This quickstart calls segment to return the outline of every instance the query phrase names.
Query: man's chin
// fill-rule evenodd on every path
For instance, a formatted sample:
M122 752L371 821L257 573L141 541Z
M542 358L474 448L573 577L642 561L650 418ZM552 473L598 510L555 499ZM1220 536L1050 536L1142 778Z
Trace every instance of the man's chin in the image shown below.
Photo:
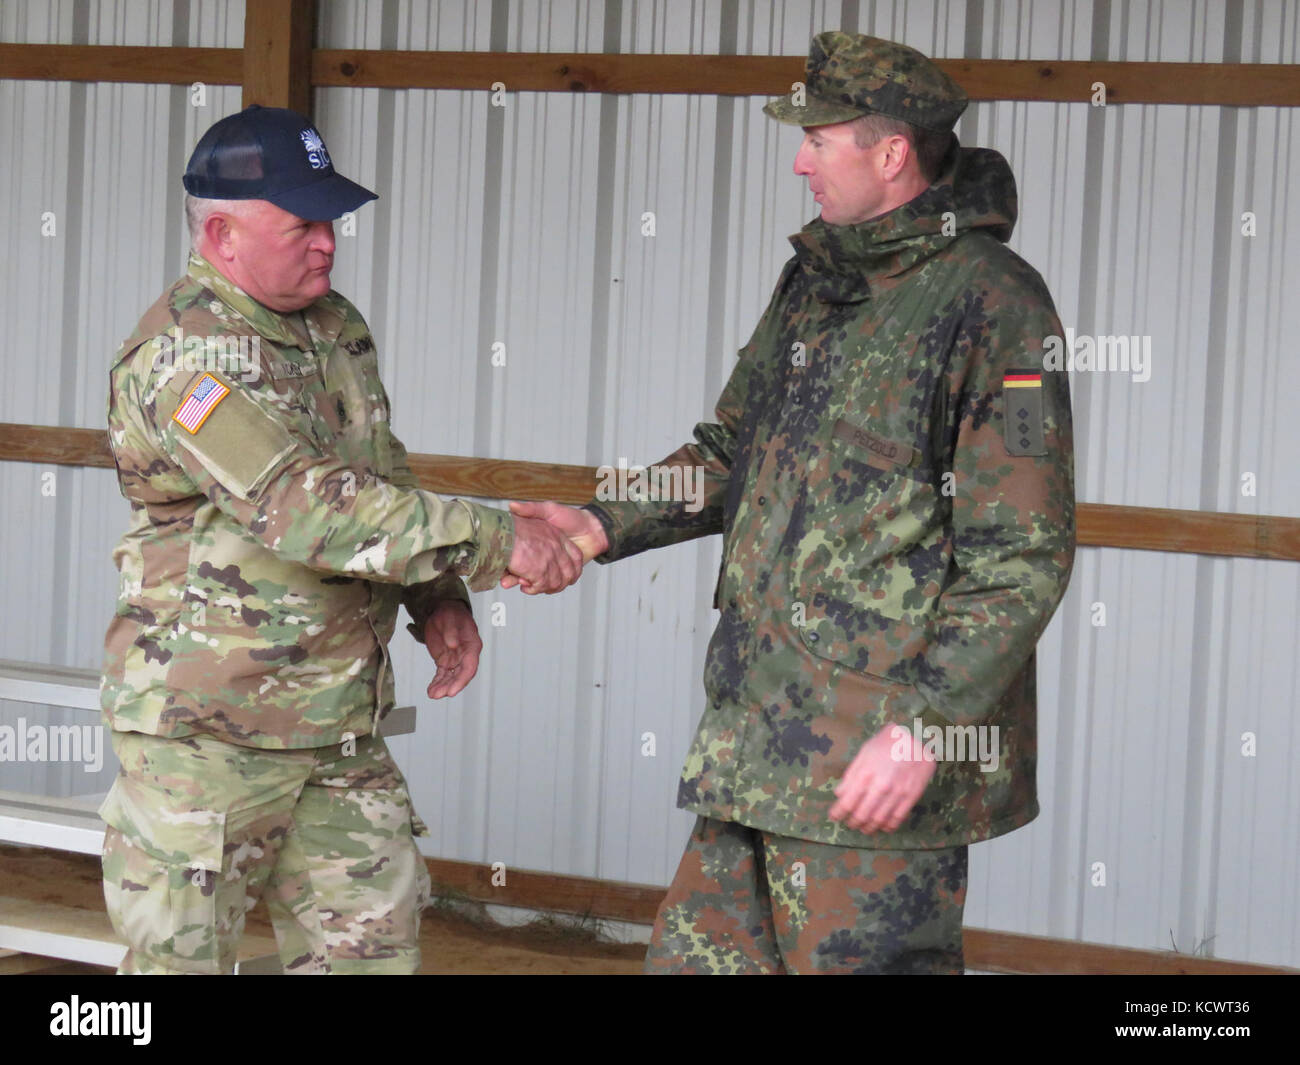
M313 276L304 287L304 293L310 293L312 302L328 293L331 287L330 280L330 270L325 270L324 272Z

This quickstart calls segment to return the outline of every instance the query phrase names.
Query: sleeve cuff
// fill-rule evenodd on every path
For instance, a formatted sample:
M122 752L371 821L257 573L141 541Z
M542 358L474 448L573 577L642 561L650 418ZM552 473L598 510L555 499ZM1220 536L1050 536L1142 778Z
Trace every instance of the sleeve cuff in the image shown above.
M595 556L593 560L600 564L607 564L617 559L617 534L614 521L611 515L596 503L588 503L580 508L596 517L600 523L605 533L607 541L607 550L600 555Z
M498 584L507 571L514 544L514 517L507 511L461 501L469 510L474 523L475 554L473 566L465 576L470 590L477 592L490 590Z
M433 581L408 587L404 590L403 602L412 620L405 628L419 643L424 644L424 629L428 619L441 603L449 601L461 602L472 612L468 592L462 579L453 574L445 574Z

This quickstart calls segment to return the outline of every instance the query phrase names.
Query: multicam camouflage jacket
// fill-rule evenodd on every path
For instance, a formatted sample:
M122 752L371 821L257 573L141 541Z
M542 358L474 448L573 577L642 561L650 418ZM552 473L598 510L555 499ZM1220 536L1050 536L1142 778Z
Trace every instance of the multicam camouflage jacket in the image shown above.
M389 400L378 375L377 354L364 319L333 291L301 312L282 315L263 307L194 254L185 275L161 297L118 351L109 374L108 424L122 492L131 503L132 523L113 554L120 573L120 599L107 635L101 702L111 728L175 737L203 732L244 746L272 748L323 746L368 733L394 700L388 650L400 600L412 614L416 634L440 599L467 599L461 576L477 591L494 586L503 574L513 545L512 519L502 512L418 490L403 447L389 429Z
M661 464L704 467L704 502L599 502L588 506L604 523L612 546L601 562L721 530L725 541L715 603L722 613L706 656L704 712L680 782L678 804L688 810L782 834L838 845L928 849L972 842L1011 831L1037 815L1034 646L1064 593L1075 550L1072 435L1067 378L1042 369L1044 338L1061 333L1052 302L1040 275L1005 246L1015 219L1015 179L997 152L954 148L941 177L916 199L882 216L850 227L813 222L791 239L796 250L717 404L717 422L697 425L695 439ZM926 742L940 764L924 795L896 832L865 835L828 819L834 789L863 742L894 723Z

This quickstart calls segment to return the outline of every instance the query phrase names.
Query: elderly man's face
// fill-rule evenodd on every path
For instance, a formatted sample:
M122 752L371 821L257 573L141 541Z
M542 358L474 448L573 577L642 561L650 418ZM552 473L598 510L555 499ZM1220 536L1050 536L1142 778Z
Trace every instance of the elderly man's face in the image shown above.
M333 222L307 222L267 201L249 201L249 210L239 215L227 216L230 227L231 279L261 304L283 313L305 308L330 290L330 275L335 247Z
M885 211L888 188L879 176L878 157L882 142L865 149L856 146L852 122L806 128L803 142L795 157L794 174L808 177L809 188L820 207L822 220L832 225L848 225L867 220Z

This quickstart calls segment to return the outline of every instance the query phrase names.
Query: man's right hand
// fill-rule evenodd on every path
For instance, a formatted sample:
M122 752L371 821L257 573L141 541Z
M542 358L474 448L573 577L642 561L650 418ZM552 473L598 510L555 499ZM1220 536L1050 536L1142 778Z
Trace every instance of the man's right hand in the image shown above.
M510 502L510 508L517 522L540 520L563 536L581 552L581 565L604 552L610 547L604 528L598 519L588 511L554 502ZM524 592L530 592L529 582L516 572L512 563L509 573L502 580L502 587L509 588L522 583Z
M503 587L511 587L518 582L526 594L551 593L559 592L577 580L585 560L582 551L566 536L552 525L537 518L516 515L514 525L514 544L508 568L509 572L502 582Z

